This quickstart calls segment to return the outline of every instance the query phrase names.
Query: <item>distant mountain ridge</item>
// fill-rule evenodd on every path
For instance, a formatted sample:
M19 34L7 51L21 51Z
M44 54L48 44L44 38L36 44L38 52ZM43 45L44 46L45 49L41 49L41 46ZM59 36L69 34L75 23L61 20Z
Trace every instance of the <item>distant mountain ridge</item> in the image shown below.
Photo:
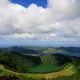
M58 48L49 47L42 48L44 47L40 48L42 47L23 47L13 46L15 47L5 48L1 48L0 50L1 50L5 51L3 50L8 51L14 52L24 55L34 55L38 56L41 55L54 54L62 54L71 56L80 57L80 47L62 47ZM50 48L51 51L48 51L49 48ZM54 50L55 48L55 52ZM47 52L46 53L46 51L47 51Z

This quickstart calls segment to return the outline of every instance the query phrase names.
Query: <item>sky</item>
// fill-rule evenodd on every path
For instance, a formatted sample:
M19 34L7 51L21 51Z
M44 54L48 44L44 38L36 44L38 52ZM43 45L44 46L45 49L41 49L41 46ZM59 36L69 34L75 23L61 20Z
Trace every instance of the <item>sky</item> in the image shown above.
M44 8L48 7L47 6L47 0L11 0L11 2L20 4L21 5L25 7L30 7L28 6L34 3L38 6L40 6Z
M61 47L63 46L68 47L73 46L80 47L80 0L0 0L0 47L11 46L17 46L15 45L23 46L21 45L30 46L46 46Z

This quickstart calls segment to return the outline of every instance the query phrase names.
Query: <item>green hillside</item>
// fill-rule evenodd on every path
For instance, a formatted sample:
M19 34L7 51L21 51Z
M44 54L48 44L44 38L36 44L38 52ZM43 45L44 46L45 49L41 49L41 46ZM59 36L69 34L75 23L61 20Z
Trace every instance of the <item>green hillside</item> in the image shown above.
M14 80L18 79L19 80L49 80L47 79L52 80L73 80L73 76L74 78L74 80L79 80L80 78L79 76L80 72L79 73L80 69L80 58L78 57L71 56L59 54L50 54L50 53L48 54L44 53L46 54L41 53L42 52L43 52L47 49L44 50L45 49L40 49L43 51L38 52L40 51L39 50L37 51L35 47L35 49L30 48L32 49L28 49L28 52L27 52L25 49L26 53L26 55L25 56L23 52L21 55L21 53L11 50L13 49L10 48L6 49L0 49L0 76L1 80L6 77L7 78L17 78L12 80ZM34 53L36 56L32 54L32 52L37 52L35 53ZM27 55L27 54L28 53L29 53L30 51L30 55ZM40 53L42 54L41 55L37 55L37 54L41 54ZM18 50L17 51L20 49L18 47ZM24 50L23 48L22 51ZM60 51L59 49L58 51Z
M75 68L71 67L73 65L69 64L65 66L65 68L62 70L58 72L54 72L54 73L46 73L46 74L35 74L35 73L17 73L17 72L13 72L13 71L4 68L4 66L0 65L0 76L15 76L18 77L20 80L43 80L44 78L46 80L49 78L52 80L52 78L54 78L53 80L55 79L55 77L59 77L59 76L70 76L70 75L74 74L74 70L73 69ZM70 73L68 74L68 73ZM71 68L70 67L71 67ZM64 74L63 74L64 73ZM55 76L56 75L56 76Z

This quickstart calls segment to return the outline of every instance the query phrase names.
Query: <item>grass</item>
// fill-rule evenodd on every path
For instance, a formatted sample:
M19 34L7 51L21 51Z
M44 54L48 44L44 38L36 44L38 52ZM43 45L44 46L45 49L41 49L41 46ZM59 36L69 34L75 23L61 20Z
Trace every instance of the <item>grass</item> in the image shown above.
M63 70L56 72L45 74L44 75L45 78L48 79L56 78L60 76L70 76L75 73L74 66L70 64L68 64Z

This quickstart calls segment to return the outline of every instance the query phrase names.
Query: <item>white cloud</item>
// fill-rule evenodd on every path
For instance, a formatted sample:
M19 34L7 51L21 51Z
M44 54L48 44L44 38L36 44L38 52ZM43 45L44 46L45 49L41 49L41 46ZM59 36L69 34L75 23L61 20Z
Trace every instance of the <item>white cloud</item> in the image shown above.
M49 3L49 7L51 7L54 13L56 13L64 17L71 17L80 16L80 8L79 10L80 6L80 0L50 0L48 1Z
M80 38L80 30L79 32L80 28L80 0L48 0L48 7L46 8L39 7L35 4L31 4L30 6L26 8L18 4L11 3L10 1L6 0L1 0L0 3L0 36L3 37L8 37L10 38L11 36L15 38L22 38L33 39L50 40L54 40L55 36L57 38L64 37L60 40L70 39L71 38L76 39L76 37Z

